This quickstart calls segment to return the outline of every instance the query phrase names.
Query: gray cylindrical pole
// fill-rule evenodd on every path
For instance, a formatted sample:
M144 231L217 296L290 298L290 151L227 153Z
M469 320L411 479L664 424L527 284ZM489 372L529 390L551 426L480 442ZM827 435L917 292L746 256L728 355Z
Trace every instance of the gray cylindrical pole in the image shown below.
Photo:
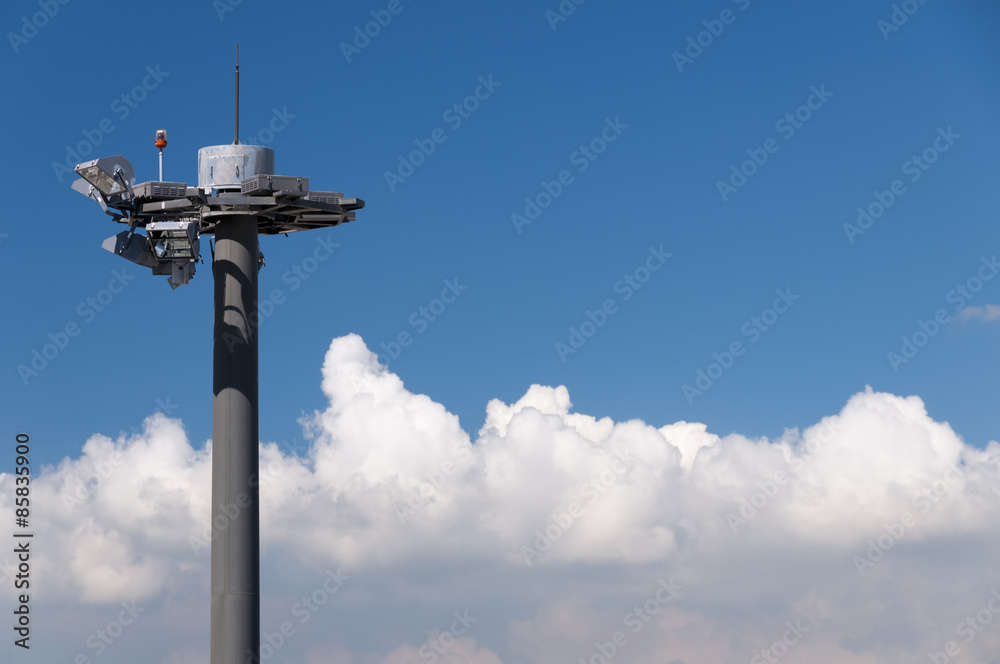
M216 248L213 268L215 284L212 494L212 526L215 537L211 547L211 664L244 664L259 662L260 624L259 563L258 440L258 345L257 332L258 254L259 250L256 218L251 215L232 215L220 220L216 229Z

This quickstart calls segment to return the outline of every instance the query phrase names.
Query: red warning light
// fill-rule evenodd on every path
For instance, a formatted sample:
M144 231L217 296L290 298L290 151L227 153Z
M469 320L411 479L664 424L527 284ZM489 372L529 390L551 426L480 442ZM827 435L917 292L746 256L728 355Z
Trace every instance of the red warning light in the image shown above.
M167 146L166 130L162 129L156 130L156 135L155 146L161 150Z

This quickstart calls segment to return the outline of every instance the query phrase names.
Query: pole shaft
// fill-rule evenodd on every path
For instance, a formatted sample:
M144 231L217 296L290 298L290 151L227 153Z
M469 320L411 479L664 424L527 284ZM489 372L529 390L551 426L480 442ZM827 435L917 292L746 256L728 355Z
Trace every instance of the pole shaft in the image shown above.
M163 182L163 154L162 147L159 151L159 181Z
M212 530L214 539L211 548L211 664L245 664L259 661L260 609L259 575L258 414L258 350L256 301L258 296L258 242L256 217L249 215L233 215L220 220L216 230L216 249L213 267L215 284L212 486Z

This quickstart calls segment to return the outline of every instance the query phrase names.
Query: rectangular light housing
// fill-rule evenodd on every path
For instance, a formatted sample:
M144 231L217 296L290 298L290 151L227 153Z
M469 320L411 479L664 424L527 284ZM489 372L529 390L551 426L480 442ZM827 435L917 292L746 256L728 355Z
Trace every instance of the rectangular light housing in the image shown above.
M241 194L246 196L253 195L262 195L266 196L283 195L301 197L309 194L309 178L289 176L263 175L257 174L241 181Z
M130 186L135 180L131 163L121 155L97 159L79 164L74 169L77 174L92 185L107 197L125 192L127 189L123 182L127 182ZM116 173L120 173L120 179L115 177Z
M161 261L188 260L196 260L200 252L200 242L198 236L198 223L190 221L162 221L149 223L146 228L149 244L154 256Z

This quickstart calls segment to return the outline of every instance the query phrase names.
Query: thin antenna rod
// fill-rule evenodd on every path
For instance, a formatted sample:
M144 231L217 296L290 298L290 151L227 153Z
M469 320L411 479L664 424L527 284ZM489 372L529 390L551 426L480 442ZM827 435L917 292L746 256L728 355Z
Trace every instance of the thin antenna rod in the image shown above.
M239 60L238 43L236 49L235 89L235 138L234 145L240 145L239 134Z

